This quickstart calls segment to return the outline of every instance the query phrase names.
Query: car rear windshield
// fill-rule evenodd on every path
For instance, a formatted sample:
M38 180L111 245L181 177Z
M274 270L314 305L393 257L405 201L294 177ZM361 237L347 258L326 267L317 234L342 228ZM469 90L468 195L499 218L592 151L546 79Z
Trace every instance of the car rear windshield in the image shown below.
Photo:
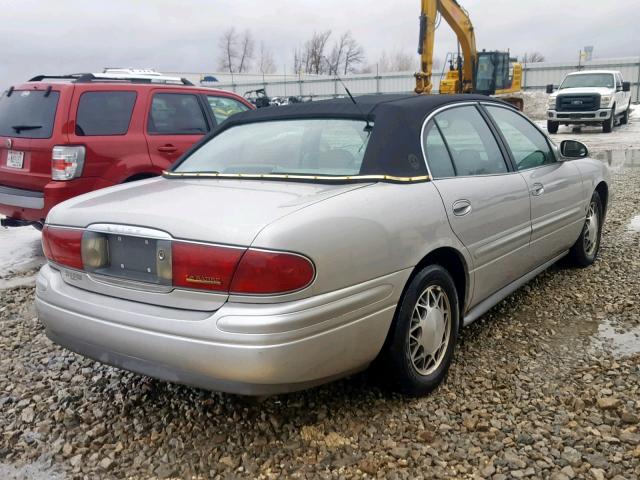
M174 171L180 173L208 173L260 175L274 174L344 176L351 176L360 174L364 156L371 132L365 121L337 119L301 119L262 122L245 124L234 126L214 137L177 166Z
M15 90L10 95L6 91L0 98L0 136L28 138L51 138L56 110L59 98L59 92L51 91L47 95L46 91L37 90Z
M597 74L590 74L568 75L561 84L560 89L570 88L591 87L595 87L614 88L615 83L613 74L599 73Z

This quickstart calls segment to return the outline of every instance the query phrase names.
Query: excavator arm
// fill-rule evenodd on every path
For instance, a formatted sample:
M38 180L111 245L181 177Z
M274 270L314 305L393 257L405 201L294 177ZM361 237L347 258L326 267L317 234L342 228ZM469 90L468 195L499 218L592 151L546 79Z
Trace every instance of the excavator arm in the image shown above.
M437 12L448 23L456 35L461 47L463 57L461 85L463 93L473 92L475 67L477 59L477 54L474 30L468 14L456 0L421 0L420 34L419 53L421 57L421 71L416 76L416 94L430 94L433 87L432 81L434 46Z

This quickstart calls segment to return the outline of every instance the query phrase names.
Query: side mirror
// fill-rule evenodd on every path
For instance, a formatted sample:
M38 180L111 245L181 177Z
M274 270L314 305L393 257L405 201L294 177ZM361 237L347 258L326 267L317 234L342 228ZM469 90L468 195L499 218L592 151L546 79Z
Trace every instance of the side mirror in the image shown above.
M630 92L631 90L631 83L629 82L623 82L622 85L622 90L625 92Z
M549 94L553 93L554 89L554 88L553 84L548 84L546 87L546 93Z
M578 141L572 140L563 140L560 145L560 153L563 158L570 159L574 159L585 158L589 155L588 148L582 143Z

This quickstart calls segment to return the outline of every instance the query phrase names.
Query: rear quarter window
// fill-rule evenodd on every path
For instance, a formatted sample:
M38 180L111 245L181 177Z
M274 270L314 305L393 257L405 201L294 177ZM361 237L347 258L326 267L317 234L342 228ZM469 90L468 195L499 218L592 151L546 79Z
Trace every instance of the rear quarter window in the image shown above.
M76 119L75 134L81 136L100 136L123 135L127 133L136 99L136 93L123 91L102 91L98 92L85 92L80 97Z
M10 95L5 91L0 99L0 136L41 139L52 137L56 111L59 99L59 91L50 91L48 96L44 90L15 90Z

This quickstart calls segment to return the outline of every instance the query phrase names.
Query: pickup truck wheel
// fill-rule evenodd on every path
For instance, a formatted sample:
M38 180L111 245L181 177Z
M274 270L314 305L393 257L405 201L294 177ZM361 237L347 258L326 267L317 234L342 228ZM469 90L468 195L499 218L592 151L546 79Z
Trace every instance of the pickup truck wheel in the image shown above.
M606 133L610 133L613 131L615 123L615 104L612 109L610 118L603 122L603 132Z
M447 270L438 265L431 265L420 271L410 282L398 307L385 349L382 353L380 366L386 383L405 395L414 396L424 395L435 389L443 380L451 363L459 329L459 320L458 297L454 282Z
M629 104L622 117L621 118L620 123L621 125L625 125L629 123L630 112L631 108L631 102L629 102Z
M548 133L552 134L556 134L558 132L559 126L559 122L551 121L547 121L547 129Z
M603 211L601 199L598 192L594 192L589 205L584 226L580 236L571 249L568 258L571 264L580 267L585 267L593 264L597 256L599 250L601 238Z

